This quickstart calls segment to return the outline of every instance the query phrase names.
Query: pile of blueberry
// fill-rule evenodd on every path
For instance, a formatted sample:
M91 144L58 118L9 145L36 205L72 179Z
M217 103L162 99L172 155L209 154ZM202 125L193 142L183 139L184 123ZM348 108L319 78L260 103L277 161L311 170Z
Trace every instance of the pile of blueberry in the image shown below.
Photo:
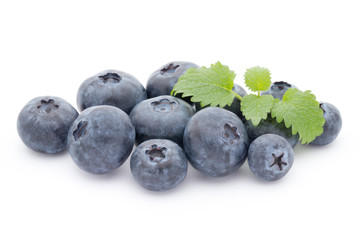
M82 169L93 174L105 174L121 166L131 154L134 144L137 146L130 158L130 166L133 177L144 188L154 191L164 191L175 187L183 181L187 174L188 162L198 171L208 176L217 177L229 175L241 167L247 158L250 169L257 176L269 181L280 179L290 170L294 160L294 148L298 143L299 135L292 135L291 129L269 117L255 127L241 115L239 99L235 98L233 104L225 108L211 107L202 107L197 103L192 103L188 97L183 99L179 96L171 96L170 92L180 76L189 68L198 66L189 62L171 62L158 69L149 78L146 88L132 75L116 70L103 71L89 78L82 83L77 93L77 103L80 113L64 99L52 96L37 97L27 103L18 116L17 127L19 135L25 145L34 151L51 154L57 153L67 149L75 163ZM327 145L339 135L342 123L340 114L336 107L328 103L320 103L325 119L324 132L309 144L318 145ZM285 82L274 82L269 90L261 94L270 94L277 98L281 99L286 90L296 87ZM233 90L241 96L246 95L246 91L236 84Z

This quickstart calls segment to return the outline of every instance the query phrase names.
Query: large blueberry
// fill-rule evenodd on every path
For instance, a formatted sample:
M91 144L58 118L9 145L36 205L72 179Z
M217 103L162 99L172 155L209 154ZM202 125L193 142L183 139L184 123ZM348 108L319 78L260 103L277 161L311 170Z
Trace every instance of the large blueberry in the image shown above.
M105 105L109 105L117 107L129 114L134 106L138 103L147 98L146 90L140 82L133 76L127 73L116 70L105 70L89 78L82 83L78 90L77 97L77 103L78 107L81 111L92 106Z
M192 166L203 174L214 177L218 177L225 176L233 172L237 169L244 163L247 153L249 142L245 128L241 120L233 113L224 109L216 107L207 107L195 114L189 121L185 129L184 136L184 150Z
M271 95L275 98L282 100L283 96L288 89L292 88L296 88L295 86L289 83L283 81L279 81L271 84L270 89L266 91L261 93L261 95Z
M163 95L170 95L174 85L176 84L180 76L184 74L188 68L198 68L199 66L195 64L190 62L180 61L174 61L168 63L161 67L151 74L148 80L146 88L148 98L152 98ZM191 103L189 96L183 100Z
M275 118L271 118L270 114L266 120L262 119L260 122L256 127L252 124L251 120L246 120L244 123L246 129L249 137L250 141L252 141L260 136L264 134L276 134L281 136L287 140L293 148L296 146L299 141L299 135L297 134L293 135L292 132L292 128L287 128L283 122L278 123Z
M325 123L323 127L323 133L310 143L310 144L315 145L325 145L330 143L335 140L335 139L338 135L340 132L342 125L342 119L339 110L333 105L329 103L324 102L320 102L320 107L323 111L323 115L325 119Z
M230 106L228 105L225 106L224 109L228 110L234 113L244 122L245 120L245 118L242 113L240 109L240 103L241 101L236 97L235 96L232 103ZM247 94L244 88L239 85L235 84L234 85L232 89L233 91L242 97L246 95L248 95ZM199 111L204 108L210 106L208 105L202 108L199 102L197 102L196 101L195 106L196 111Z
M118 108L111 106L102 105L104 106L96 106L88 108L82 112L74 122L69 130L68 135L69 153L76 164L82 169L93 174L100 174L107 173L121 166L130 154L133 147L135 136L135 131L127 114Z
M264 134L259 137L253 141L250 145L248 155L248 163L251 171L257 176L268 181L272 181L277 180L283 177L287 174L291 167L293 163L294 159L294 153L292 148L287 140L280 136L275 134Z
M183 132L188 121L194 113L193 108L186 102L178 98L169 95L165 95L149 99L143 101L136 106L130 114L130 118L136 130L136 143L139 144L144 141L151 139L168 139L173 141L182 146L183 136Z
M156 191L163 191L168 190L177 186L183 181L186 176L188 167L187 159L181 147L172 141L164 139L151 139L140 144L132 154L130 164L132 175L140 185L149 190Z
M75 108L62 98L51 96L44 96L42 97L38 97L33 99L26 104L18 116L17 123L17 128L19 136L26 146L35 151L46 153L57 153L63 151L67 146L66 141L69 128L78 115L78 113Z

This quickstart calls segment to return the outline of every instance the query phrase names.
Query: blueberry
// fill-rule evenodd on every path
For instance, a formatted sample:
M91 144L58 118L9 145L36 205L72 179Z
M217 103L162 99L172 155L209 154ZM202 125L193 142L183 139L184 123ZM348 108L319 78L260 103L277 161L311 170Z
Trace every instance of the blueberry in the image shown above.
M195 114L189 121L184 132L184 149L190 163L195 169L208 176L217 177L225 176L235 171L244 163L247 153L249 142L245 128L241 120L233 113L224 109L216 107L207 107Z
M66 149L67 144L66 142L68 129L78 115L78 113L75 108L62 98L50 96L44 96L35 98L28 102L21 111L17 120L17 128L19 136L26 146L35 151L45 153L49 153L51 154L60 152Z
M315 145L325 145L330 143L335 140L335 139L338 135L341 129L342 125L342 121L340 113L338 109L333 105L329 103L323 102L320 103L320 108L322 109L324 113L323 115L325 119L325 123L323 127L323 133L310 143L310 144Z
M292 148L288 141L282 137L278 135L274 134L264 134L259 137L253 141L250 145L248 155L248 163L251 171L257 176L268 181L274 181L279 179L285 176L290 169L293 163L294 159L294 153Z
M93 174L100 174L107 173L121 166L130 154L133 147L135 136L135 131L127 114L123 111L116 107L103 105L104 106L96 106L88 108L82 112L74 122L70 128L68 134L69 153L76 164L82 169Z
M293 148L296 146L299 140L299 135L297 134L293 135L292 132L292 128L287 128L284 123L285 122L278 123L275 118L271 118L270 114L266 120L262 119L260 122L256 127L252 124L251 120L246 120L244 124L248 134L250 141L252 141L260 136L264 134L276 134L281 136L287 140Z
M188 121L194 113L193 109L189 104L182 100L172 96L164 95L143 101L136 106L130 114L130 118L136 130L136 144L140 144L144 141L151 139L168 139L173 141L182 146L183 136L183 132Z
M245 117L243 116L241 111L240 108L240 101L238 98L234 97L232 104L229 106L227 105L223 108L230 111L236 114L243 122L245 121ZM233 91L242 97L246 95L248 95L247 94L244 88L243 89L240 85L234 84L234 86L232 89ZM210 106L208 105L202 108L199 102L197 102L196 101L195 106L196 111L199 111L204 108Z
M275 98L277 98L280 100L282 100L283 96L288 89L292 88L296 88L295 86L286 82L282 81L277 81L279 82L273 82L270 87L270 89L266 91L261 93L261 95L271 95Z
M190 62L179 61L175 61L166 64L151 74L148 80L146 88L148 98L152 98L163 95L170 95L171 91L181 75L185 73L187 69L192 68L198 68L199 66L195 64ZM182 99L191 104L190 97ZM181 97L178 93L175 97Z
M131 157L130 164L132 175L140 185L146 189L154 191L163 191L168 190L177 186L185 179L187 173L188 165L187 159L181 147L172 141L164 139L151 139L140 144L135 150Z
M78 90L77 97L77 103L78 107L81 111L92 106L105 105L109 105L117 107L129 114L134 106L141 101L147 99L146 91L140 82L133 76L127 73L115 70L108 70L99 73L89 78L82 83Z

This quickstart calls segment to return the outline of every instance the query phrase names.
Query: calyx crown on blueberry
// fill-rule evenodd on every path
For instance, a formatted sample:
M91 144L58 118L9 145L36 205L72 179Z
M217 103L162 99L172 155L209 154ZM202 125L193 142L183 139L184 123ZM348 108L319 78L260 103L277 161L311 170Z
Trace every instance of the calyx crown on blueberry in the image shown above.
M224 126L224 132L223 136L226 142L232 144L240 138L240 136L238 132L236 127L229 124L230 123L225 123Z
M180 65L175 65L174 63L170 63L170 64L163 68L162 68L160 72L162 73L160 74L169 73L174 73L176 70Z
M261 95L271 95L275 98L282 100L283 96L288 89L292 88L296 88L295 86L284 81L279 81L275 82L270 85L270 89L264 92L261 92Z
M176 104L176 102L175 101L171 101L168 99L165 98L158 101L155 101L151 102L151 106L153 106L154 110L158 112L169 112L173 110Z
M46 100L42 99L40 102L40 104L36 107L40 110L47 113L51 113L50 112L59 108L59 105L55 103L56 102L52 99Z
M146 150L145 153L146 154L148 155L150 160L153 161L159 161L165 158L166 147L159 147L155 144L151 145L151 148Z
M77 126L76 130L73 131L73 135L75 140L76 141L82 137L82 136L86 135L87 131L88 122L86 121L80 121Z
M109 72L104 75L99 76L99 79L101 79L103 83L107 83L110 82L115 83L119 83L122 78L121 76L120 76L116 73L111 73Z
M270 167L275 166L273 165L277 165L278 166L280 171L284 170L283 169L282 165L285 165L286 167L287 163L282 161L282 157L284 156L284 153L282 153L278 156L276 156L273 152L272 155L274 159L273 163L271 163Z
M284 81L276 81L278 82L274 82L271 86L270 89L276 89L281 90L288 89L292 87L292 85Z

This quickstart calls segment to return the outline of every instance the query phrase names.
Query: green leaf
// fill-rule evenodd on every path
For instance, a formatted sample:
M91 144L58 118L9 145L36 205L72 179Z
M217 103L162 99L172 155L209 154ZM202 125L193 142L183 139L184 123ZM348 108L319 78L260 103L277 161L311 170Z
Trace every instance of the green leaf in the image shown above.
M245 79L245 83L247 87L251 90L255 92L261 91L265 91L269 89L271 84L271 79L270 75L271 75L270 71L266 68L265 68L257 66L247 69L244 75Z
M250 94L244 96L241 101L241 110L246 119L249 120L251 119L253 125L256 126L260 123L261 119L266 119L268 114L273 106L274 102L274 99L272 95L264 95L258 96L254 94Z
M179 78L177 83L175 84L171 93L173 95L179 93L183 93L182 97L194 96L191 99L192 102L200 102L201 106L206 106L206 105L223 107L227 105L231 105L235 96L240 97L232 91L234 78L235 78L236 74L227 67L223 65L219 62L212 64L210 68L203 67L197 68L190 68Z
M292 127L292 134L299 133L300 139L303 144L308 143L315 139L317 136L321 135L323 131L323 127L325 120L323 116L323 112L319 106L319 104L316 100L315 96L309 91L303 92L297 89L288 89L284 95L282 101L277 101L274 106L271 112L272 117L276 117L277 122L281 122L283 119L286 127Z

